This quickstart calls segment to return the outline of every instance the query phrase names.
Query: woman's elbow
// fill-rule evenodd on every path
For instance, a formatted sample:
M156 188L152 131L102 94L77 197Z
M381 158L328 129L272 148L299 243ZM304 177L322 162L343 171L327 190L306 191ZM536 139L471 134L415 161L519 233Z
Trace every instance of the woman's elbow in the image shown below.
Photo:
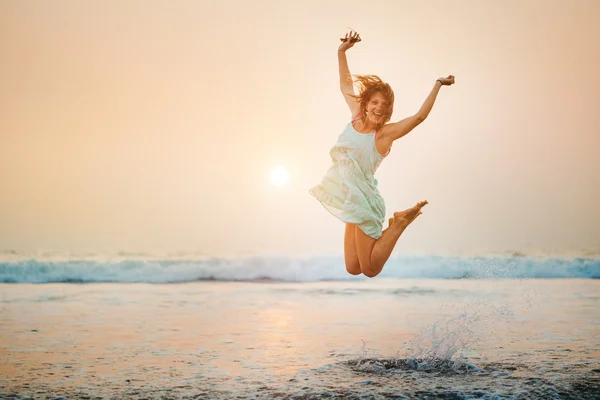
M421 123L427 118L427 114L416 114L415 117L416 122L420 124Z

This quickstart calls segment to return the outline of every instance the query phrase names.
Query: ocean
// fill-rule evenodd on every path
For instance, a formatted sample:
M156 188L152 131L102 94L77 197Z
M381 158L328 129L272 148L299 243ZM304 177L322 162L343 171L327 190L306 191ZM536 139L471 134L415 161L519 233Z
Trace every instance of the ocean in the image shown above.
M6 256L0 265L0 399L252 399L600 399L600 257L531 257L518 255L493 257L393 256L380 275L372 279L347 275L341 256L306 257L260 256L230 259L209 257L159 259L145 256L29 258Z

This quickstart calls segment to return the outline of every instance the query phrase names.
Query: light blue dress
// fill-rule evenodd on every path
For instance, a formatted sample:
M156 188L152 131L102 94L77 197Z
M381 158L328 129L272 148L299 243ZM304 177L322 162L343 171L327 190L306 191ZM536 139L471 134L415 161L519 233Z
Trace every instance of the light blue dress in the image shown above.
M373 176L385 156L380 154L375 147L376 132L365 134L357 132L352 124L361 117L360 113L347 125L330 151L330 155L333 163L320 184L310 189L309 193L318 199L329 212L344 222L358 225L365 234L375 239L381 236L383 223L385 216L385 203L377 187L378 182Z

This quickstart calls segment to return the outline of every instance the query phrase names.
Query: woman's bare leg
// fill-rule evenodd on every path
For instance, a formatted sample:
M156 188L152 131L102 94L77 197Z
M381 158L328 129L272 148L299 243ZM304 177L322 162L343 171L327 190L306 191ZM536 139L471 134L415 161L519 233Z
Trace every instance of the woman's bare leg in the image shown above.
M428 203L424 201L418 203L413 207L401 212L394 213L394 221L389 228L384 231L379 239L374 239L364 233L359 227L355 225L355 236L356 248L361 271L365 275L369 277L373 277L379 274L383 268L398 240L408 225L414 221L421 213L420 209Z
M353 275L359 275L362 273L358 257L355 238L355 231L356 225L351 223L346 223L344 239L344 255L346 268L348 272Z

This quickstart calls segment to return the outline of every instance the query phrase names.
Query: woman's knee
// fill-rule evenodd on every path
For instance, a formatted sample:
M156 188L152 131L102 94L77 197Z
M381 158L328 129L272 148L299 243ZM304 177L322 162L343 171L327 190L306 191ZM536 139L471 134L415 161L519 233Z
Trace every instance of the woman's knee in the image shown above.
M375 269L370 266L366 267L362 267L362 272L365 276L369 278L373 278L378 275L381 271L381 269Z
M358 262L350 262L346 261L346 268L347 272L353 275L360 275L362 272L360 265Z

